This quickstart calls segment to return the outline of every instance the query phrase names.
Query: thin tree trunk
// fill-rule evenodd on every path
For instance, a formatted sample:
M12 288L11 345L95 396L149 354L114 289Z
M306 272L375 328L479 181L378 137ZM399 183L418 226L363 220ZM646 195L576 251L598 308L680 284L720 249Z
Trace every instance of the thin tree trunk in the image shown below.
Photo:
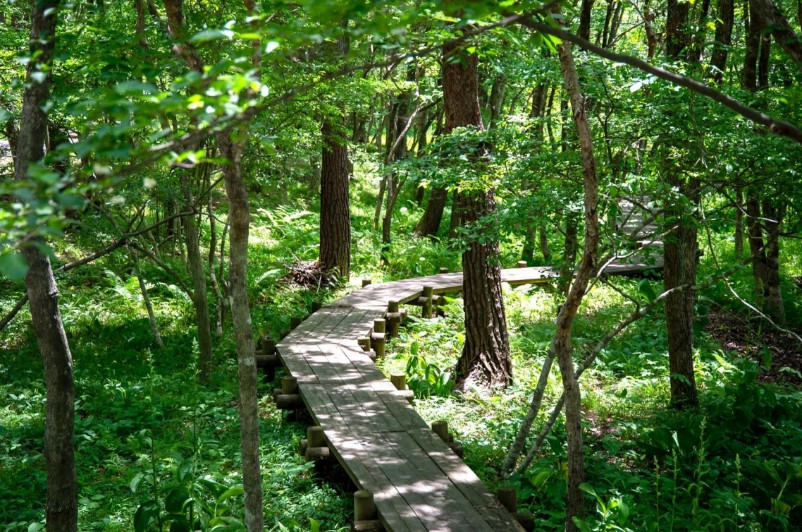
M264 529L259 452L259 423L255 350L247 290L247 274L249 226L250 218L247 191L241 172L241 157L246 137L247 119L236 132L226 129L216 134L220 157L226 161L222 168L229 205L230 247L230 286L233 327L237 346L241 451L243 477L245 525L248 532L260 532ZM181 0L165 0L169 31L174 40L173 52L184 60L189 68L199 72L203 70L203 62L191 44L185 42L186 26ZM258 69L261 62L261 45L254 40L252 60L253 66ZM251 16L255 10L254 0L245 0L246 9ZM258 17L253 17L253 24L258 23ZM251 98L253 94L247 93L243 97ZM231 135L236 134L236 141Z
M209 314L206 279L200 247L197 221L194 216L187 216L182 218L184 230L188 268L192 282L192 300L195 311L199 350L198 369L198 381L207 384L211 381L212 367L212 349L211 326ZM189 171L182 171L181 182L184 198L188 205L192 205L194 201L190 181Z
M711 59L712 75L717 82L721 81L726 68L729 50L732 40L732 35L734 20L734 4L733 0L719 0L718 7L718 17L716 23L715 37Z
M46 394L44 455L47 478L47 498L45 510L47 530L72 532L77 530L77 489L73 442L74 420L74 391L72 359L58 304L58 292L49 258L34 245L28 245L22 252L28 266L25 283L34 330L44 366ZM33 3L30 33L31 61L27 64L26 79L28 84L25 89L16 146L14 178L19 182L27 179L30 165L43 160L47 129L47 118L44 108L50 97L52 64L59 4L58 0L43 0ZM33 72L44 72L44 79L33 80Z
M223 310L224 306L223 295L217 278L216 269L217 241L217 232L212 200L212 196L210 192L207 206L210 226L210 237L209 252L207 261L209 270L210 281L215 297L215 335L218 341L222 338L223 332Z
M547 263L551 258L551 252L549 248L548 241L547 226L545 222L541 222L539 226L539 242L542 256Z
M564 251L561 264L558 283L562 292L567 295L571 282L574 271L578 249L578 223L577 214L573 212L569 212L566 218L564 246Z
M585 237L583 256L575 279L559 312L552 346L559 365L564 388L568 459L568 487L565 524L567 532L577 530L573 518L583 516L584 499L580 487L585 475L581 426L581 394L572 359L571 334L573 321L582 300L595 267L599 241L598 224L598 187L591 135L585 112L585 102L581 91L569 43L562 43L558 48L562 72L573 113L573 117L578 135L583 174Z
M751 188L746 190L746 202L747 228L749 239L749 245L753 276L755 301L761 306L764 300L766 278L766 264L767 260L764 246L760 207L760 203L755 190Z
M736 259L740 262L743 258L744 250L744 226L743 222L744 216L743 193L740 187L736 191L735 220L735 229L734 234Z
M250 218L247 191L241 172L241 160L242 146L232 140L228 130L216 135L221 156L228 162L223 167L224 180L229 201L230 246L230 282L232 301L232 318L237 348L240 403L240 427L244 493L245 497L245 524L249 532L261 532L263 528L262 490L259 457L259 422L255 349L247 290L247 274L249 227Z
M492 87L489 100L490 114L490 120L489 129L492 129L496 127L501 116L503 104L505 98L507 81L506 77L502 72L495 77Z
M781 324L786 320L780 283L780 229L783 219L784 205L777 206L778 200L764 200L762 204L762 211L765 219L766 233L766 248L765 305L767 313L776 323Z
M134 266L135 272L146 309L148 316L152 334L155 342L158 348L162 349L165 347L159 331L158 326L152 304L147 291L147 287L141 271L139 258L136 250L129 247L129 251L132 255L134 260Z

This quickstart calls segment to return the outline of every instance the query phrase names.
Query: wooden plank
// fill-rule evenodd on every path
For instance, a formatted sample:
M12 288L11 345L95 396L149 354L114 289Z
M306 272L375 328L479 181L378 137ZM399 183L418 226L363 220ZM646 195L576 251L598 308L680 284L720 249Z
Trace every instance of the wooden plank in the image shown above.
M315 419L323 428L330 443L332 451L358 488L373 492L380 519L387 530L418 532L427 529L374 460L370 459L370 452L367 446L372 435L355 435L333 403L323 385L309 385L300 386L302 396L312 412ZM376 434L372 438L380 438Z
M391 433L383 435L387 446L395 451L402 461L403 469L412 480L403 486L397 483L396 478L389 475L398 490L417 511L420 509L435 519L433 523L427 523L430 529L457 530L492 531L480 512L475 509L459 490L442 472L427 454L408 433ZM413 501L407 496L409 492L420 493L425 497L422 509L418 500Z
M481 481L471 469L451 451L449 447L436 435L430 430L409 431L410 436L423 448L440 469L455 485L475 508L480 509L493 530L521 530L520 526L507 510L503 508L493 495L487 490Z

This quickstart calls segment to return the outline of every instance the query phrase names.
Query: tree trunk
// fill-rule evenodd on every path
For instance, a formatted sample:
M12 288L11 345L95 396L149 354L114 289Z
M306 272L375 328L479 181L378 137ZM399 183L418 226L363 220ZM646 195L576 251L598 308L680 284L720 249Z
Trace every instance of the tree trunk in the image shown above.
M684 408L697 405L698 401L693 366L693 323L695 296L692 290L675 290L666 298L665 309L669 356L671 401L675 408ZM688 219L693 215L672 204L666 207L666 219L672 225L664 241L664 263L663 278L665 290L671 290L695 282L698 256L697 229L694 221ZM691 36L687 29L689 10L689 3L669 0L668 5L666 29L666 54L670 59L678 60L686 53L692 56ZM699 203L699 183L697 179L684 177L666 158L663 165L666 181L674 187L694 205Z
M350 278L350 248L351 230L350 223L348 155L347 148L330 119L325 119L322 127L323 143L321 185L320 230L320 261L328 271L333 271L346 280Z
M718 9L718 17L716 23L715 35L711 59L712 75L717 82L720 82L726 69L729 48L732 42L732 35L734 19L734 4L733 0L719 0Z
M446 189L442 187L434 187L431 191L424 213L421 218L415 229L415 233L420 236L431 236L436 235L439 229L443 214L447 201L448 194Z
M595 0L582 0L581 4L579 25L578 32L578 36L586 40L590 40L591 19L592 9Z
M74 391L72 359L58 304L58 291L49 259L34 245L30 245L22 251L28 267L25 283L34 330L44 366L46 395L44 456L47 478L47 496L45 516L47 530L72 532L77 530L77 486L73 444L74 418ZM17 181L27 180L29 165L43 160L47 129L47 117L44 108L50 97L52 61L56 33L58 0L43 0L33 3L30 34L30 50L32 58L27 67L26 77L28 85L24 91L20 125L17 133L14 176ZM31 75L35 72L44 72L44 79L35 81Z
M490 120L489 129L495 128L501 116L503 104L505 98L507 81L506 77L502 72L495 77L492 87L489 100L490 114Z
M802 39L796 35L785 17L772 0L749 0L749 3L752 16L760 20L761 24L761 30L765 29L792 59L801 70L802 68Z
M192 283L192 300L195 311L199 349L198 370L198 381L207 384L211 381L212 365L212 342L206 281L199 241L199 233L195 216L186 216L182 218L184 230L188 267ZM181 185L186 203L191 206L194 200L191 187L189 171L182 171L181 178Z
M241 448L245 505L245 522L248 532L261 532L263 528L262 490L259 457L259 422L255 350L247 290L247 274L249 227L250 218L247 192L241 172L241 162L242 144L231 139L229 130L216 135L220 154L228 162L222 167L229 204L230 242L229 246L230 264L230 284L232 303L232 318L238 354L239 398Z
M218 341L223 337L223 312L224 306L223 295L218 280L216 272L217 238L216 222L214 213L211 190L207 206L210 226L210 235L209 252L207 262L209 270L210 281L215 297L215 335Z
M132 255L134 260L134 266L135 272L146 309L148 316L152 334L155 342L158 348L162 349L165 347L159 331L154 311L147 291L147 287L141 271L139 258L135 249L129 247L129 251Z
M574 271L578 249L578 221L576 213L571 212L567 214L565 230L564 251L561 264L558 283L561 291L567 295L570 286Z
M220 157L227 162L221 166L229 203L230 249L230 284L232 319L237 349L241 448L243 479L245 524L247 532L262 532L264 527L263 520L262 493L259 456L259 425L255 352L247 289L247 274L249 226L250 218L247 192L241 171L241 157L247 130L247 120L235 131L227 129L215 134ZM186 43L184 37L186 30L181 0L165 0L169 31L174 40L173 52L183 58L189 68L198 71L203 70L203 61L192 46ZM252 64L259 69L261 47L257 45L253 49ZM255 9L252 0L245 0L247 11L252 15ZM245 93L244 97L251 98L253 94ZM237 136L236 140L231 137L234 132Z
M761 220L760 203L755 190L750 188L746 193L746 202L747 228L749 239L749 245L753 276L755 300L759 306L763 304L765 291L767 263L766 252L764 247L763 234Z
M549 248L548 241L547 226L545 222L541 222L539 228L539 242L542 256L543 254L544 261L548 263L551 258L551 252Z
M472 384L496 386L508 386L513 378L506 321L502 295L498 243L492 239L471 240L462 256L466 339L462 353L457 363L457 388L464 390ZM469 54L454 44L444 45L442 66L445 115L446 119L445 128L447 133L461 126L472 126L480 130L483 128L478 97L478 55ZM472 224L495 211L494 190L455 194L459 218L463 224ZM474 163L478 169L483 165L479 155ZM459 61L454 60L454 55L459 56Z
M571 335L573 321L595 268L599 242L598 221L598 186L591 134L585 111L585 101L579 89L579 83L569 43L563 43L557 47L562 71L578 135L582 162L584 198L585 241L582 259L575 279L559 312L552 346L559 365L563 383L565 399L565 423L567 435L568 471L568 489L566 507L565 530L570 531L578 530L572 518L583 516L584 499L580 486L585 476L581 424L581 394L572 358Z
M776 322L780 324L785 321L785 315L782 294L780 284L780 228L782 223L784 211L784 205L777 206L778 201L764 200L762 204L762 211L765 219L766 233L766 247L765 306L767 314Z
M742 191L739 187L736 192L735 219L735 229L734 234L736 259L740 262L743 258L743 254L744 250L743 246L744 242L743 219L744 218L743 213L744 208L743 201L743 195Z

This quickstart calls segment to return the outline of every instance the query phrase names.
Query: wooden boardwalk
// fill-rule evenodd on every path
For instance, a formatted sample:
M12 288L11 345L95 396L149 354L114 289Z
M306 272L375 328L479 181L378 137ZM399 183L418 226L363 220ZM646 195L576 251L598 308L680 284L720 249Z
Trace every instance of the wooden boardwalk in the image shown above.
M410 405L404 392L398 390L379 370L358 341L372 333L373 320L384 318L389 301L412 302L422 296L424 285L432 287L434 294L462 291L462 273L447 273L438 275L367 286L320 309L303 322L277 345L278 354L289 375L297 380L299 394L314 420L323 430L328 447L359 489L373 493L379 520L385 529L393 531L491 531L522 530L516 520L483 485L477 476L425 422ZM513 285L546 283L557 276L556 269L545 267L502 269L502 280ZM642 271L647 266L617 264L608 267L610 274Z

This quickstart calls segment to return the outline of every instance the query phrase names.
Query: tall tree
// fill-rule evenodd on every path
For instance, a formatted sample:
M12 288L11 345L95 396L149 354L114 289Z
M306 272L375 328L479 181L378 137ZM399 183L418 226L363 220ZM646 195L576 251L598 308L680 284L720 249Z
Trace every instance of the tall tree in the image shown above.
M505 314L502 297L498 243L492 239L472 238L462 256L466 338L462 354L457 363L457 386L464 389L468 384L474 382L491 385L509 385L513 376ZM480 131L483 129L478 92L478 55L467 52L460 44L450 44L443 47L442 70L445 116L445 132L449 133L460 127L472 127ZM472 224L495 211L495 191L489 190L459 192L458 197L462 224ZM476 147L476 167L481 168L482 147Z
M239 126L224 129L216 134L216 139L220 157L225 161L222 168L226 191L229 201L229 223L230 289L233 327L237 346L241 450L245 511L245 524L248 532L261 532L263 525L262 489L259 456L259 424L255 348L247 289L248 244L249 237L250 215L248 195L242 173L242 155L247 139L248 121L252 119L254 110L252 106L245 113ZM173 52L184 60L189 69L203 72L203 61L195 48L186 40L186 21L181 0L165 0L169 31L174 41ZM261 66L261 41L253 41L252 66L257 74ZM257 25L260 17L256 16L254 0L243 0L253 25ZM249 87L242 96L246 99L252 99L255 95Z
M36 242L23 248L23 254L28 266L25 282L33 325L45 372L46 399L45 442L44 449L47 477L46 525L48 530L69 532L77 530L77 489L73 442L74 420L74 390L72 358L58 303L58 290L48 256L42 252ZM19 126L16 133L15 180L27 180L32 166L43 161L48 129L46 112L52 81L52 63L55 44L59 0L42 0L33 3L30 36L30 58L26 71L26 86Z
M693 365L693 322L695 298L692 290L675 290L666 298L665 311L667 328L671 397L672 405L681 408L698 404ZM693 284L696 277L697 253L698 249L696 224L693 215L686 212L683 206L672 204L666 207L666 219L670 227L664 243L664 290L670 290ZM689 3L677 0L669 0L666 27L666 55L673 60L681 60L684 53L690 53L691 37L688 30ZM699 178L688 177L665 155L663 163L664 178L692 206L699 202Z
M328 116L324 118L321 130L323 143L321 169L320 245L320 261L326 270L335 271L346 281L350 276L350 251L351 239L349 189L349 166L347 141L343 131L344 116ZM335 57L342 57L347 53L349 44L346 36L341 36L337 41L335 48Z

